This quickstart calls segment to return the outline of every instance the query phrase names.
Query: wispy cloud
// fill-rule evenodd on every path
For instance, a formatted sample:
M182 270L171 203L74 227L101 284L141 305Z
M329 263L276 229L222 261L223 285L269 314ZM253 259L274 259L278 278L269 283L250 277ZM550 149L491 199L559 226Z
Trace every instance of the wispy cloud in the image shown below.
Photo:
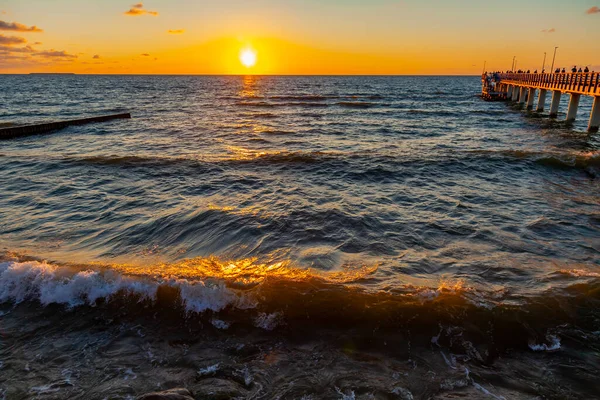
M91 58L96 59L100 59L101 58L100 55L95 55Z
M43 30L35 26L31 26L29 27L25 25L15 22L10 23L0 20L0 30L6 31L29 32L43 32Z
M5 36L0 34L0 45L15 45L25 43L26 41L24 38L12 36Z
M38 52L33 54L34 56L38 56L46 58L72 59L76 59L77 55L70 54L64 50L62 51L51 49L52 50Z
M174 30L168 30L167 32L170 34L181 34L185 33L185 30L183 29L178 29Z
M590 8L586 11L586 14L596 14L600 13L600 8L598 6L594 6Z
M31 53L35 52L35 48L34 50L30 45L23 47L16 47L0 45L0 51L4 52L17 53Z
M160 14L156 11L152 11L144 9L143 3L137 3L133 5L132 5L130 9L124 13L125 15L132 16L139 16L146 15L157 16Z
M141 56L148 57L151 55L147 53L143 53L142 55L141 53Z
M545 29L540 32L547 33L555 33L556 31L556 29L555 28L551 28L549 29Z

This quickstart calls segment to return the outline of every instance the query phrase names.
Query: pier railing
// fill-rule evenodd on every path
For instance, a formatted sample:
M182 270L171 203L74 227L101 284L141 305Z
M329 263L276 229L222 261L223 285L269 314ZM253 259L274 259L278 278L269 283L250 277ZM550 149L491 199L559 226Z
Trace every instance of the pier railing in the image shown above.
M592 72L590 73L540 73L536 74L528 73L515 73L499 74L502 83L509 84L514 84L531 88L553 90L559 90L565 92L587 95L596 96L600 95L600 73Z

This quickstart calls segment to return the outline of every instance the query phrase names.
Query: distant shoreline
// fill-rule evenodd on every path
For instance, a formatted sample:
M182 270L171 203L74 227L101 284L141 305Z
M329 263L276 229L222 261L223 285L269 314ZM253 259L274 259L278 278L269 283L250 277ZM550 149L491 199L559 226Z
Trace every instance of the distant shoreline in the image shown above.
M75 73L29 73L29 75L75 75Z

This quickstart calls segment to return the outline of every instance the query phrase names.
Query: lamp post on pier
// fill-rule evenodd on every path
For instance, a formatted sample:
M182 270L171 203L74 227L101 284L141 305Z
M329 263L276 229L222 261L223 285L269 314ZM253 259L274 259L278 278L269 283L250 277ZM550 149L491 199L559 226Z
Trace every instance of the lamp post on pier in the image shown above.
M516 56L513 56L512 64L511 67L511 71L514 72L515 64L515 60Z
M542 69L541 71L544 71L545 67L546 56L546 52L544 52L544 59Z
M558 49L557 45L554 49L554 54L552 63L551 72L555 71L554 70L554 66L556 54L556 50Z

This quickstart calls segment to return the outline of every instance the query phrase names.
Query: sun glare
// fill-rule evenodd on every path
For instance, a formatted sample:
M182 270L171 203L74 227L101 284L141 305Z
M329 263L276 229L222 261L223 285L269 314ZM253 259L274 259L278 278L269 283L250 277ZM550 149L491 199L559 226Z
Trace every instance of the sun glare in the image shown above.
M252 67L256 64L257 58L257 54L254 50L250 49L244 49L240 54L240 60L243 65L248 68Z

